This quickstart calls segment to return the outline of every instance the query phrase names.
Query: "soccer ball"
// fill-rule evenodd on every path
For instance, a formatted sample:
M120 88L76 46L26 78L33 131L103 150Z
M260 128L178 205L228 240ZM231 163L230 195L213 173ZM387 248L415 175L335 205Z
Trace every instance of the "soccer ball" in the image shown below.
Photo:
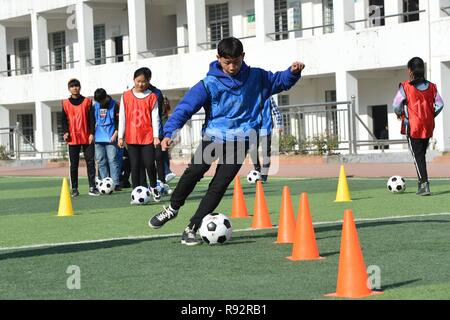
M222 244L230 240L232 232L232 228L231 221L224 214L216 213L211 213L204 217L201 225L199 231L200 236L204 242L211 245L219 243Z
M150 200L150 198L151 194L149 189L145 187L141 186L139 186L134 189L131 194L131 204L135 204L140 205L148 203Z
M97 189L99 188L99 184L103 181L97 177L95 179L95 185Z
M97 188L102 195L108 194L108 195L112 193L114 190L114 186L115 186L113 181L112 178L107 177L100 181Z
M254 184L258 181L261 180L261 176L260 172L256 171L257 170L253 170L248 173L247 178L248 183L253 184Z
M403 193L406 189L406 184L404 178L400 176L393 176L391 177L390 177L387 183L387 187L390 192L395 193Z

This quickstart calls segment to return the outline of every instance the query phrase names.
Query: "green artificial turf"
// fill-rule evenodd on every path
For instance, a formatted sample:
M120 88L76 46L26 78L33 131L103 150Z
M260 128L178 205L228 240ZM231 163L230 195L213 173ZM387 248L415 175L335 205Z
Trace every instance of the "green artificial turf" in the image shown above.
M249 231L237 231L251 226L251 219L233 219L233 239L226 245L188 247L181 245L179 236L206 190L209 179L202 181L188 200L177 218L159 230L152 230L147 225L148 218L160 210L162 203L135 207L129 205L129 191L95 198L87 196L86 179L80 179L82 196L72 201L76 216L65 218L56 217L61 183L60 178L46 178L0 177L0 254L0 299L115 299L326 299L323 294L335 292L340 245L341 223L319 224L315 229L320 254L326 258L320 261L294 262L286 259L291 253L292 245L274 245L277 229ZM450 263L449 230L450 215L421 215L450 212L450 181L438 179L431 184L433 196L424 198L415 196L415 181L407 181L408 187L406 194L396 195L387 192L384 179L348 179L353 203L333 203L336 193L337 179L285 179L273 178L264 188L273 225L277 224L282 187L289 185L295 212L298 208L299 193L308 192L313 222L340 221L346 208L353 209L356 219L376 218L411 215L407 218L357 222L359 238L367 266L376 265L381 272L381 288L385 294L367 299L448 299L450 295L450 276L447 271ZM66 271L70 265L79 266L81 273L81 290L68 290L66 283L70 275ZM119 238L132 238L98 242L9 250L3 248ZM217 211L230 215L233 188L232 184ZM242 182L249 212L253 211L254 187ZM155 237L173 234L178 236Z

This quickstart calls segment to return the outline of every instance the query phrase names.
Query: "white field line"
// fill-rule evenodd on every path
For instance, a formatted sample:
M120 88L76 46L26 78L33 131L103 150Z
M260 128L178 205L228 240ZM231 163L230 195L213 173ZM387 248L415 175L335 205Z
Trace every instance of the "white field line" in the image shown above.
M172 237L179 237L181 233L174 233L170 234L155 235L141 236L135 236L121 237L102 239L71 242L57 243L40 244L24 246L10 247L0 247L0 251L8 251L28 249L35 249L53 247L62 246L77 245L99 243L116 241L127 240L136 240L159 239L167 238ZM355 223L362 222L380 221L397 220L415 218L425 217L440 216L450 215L450 211L449 213L439 213L425 214L415 215L393 216L377 218L355 219ZM273 230L278 228L278 226L274 226L273 228L261 229L246 228L244 229L233 230L233 232L243 232L258 231ZM335 221L323 222L318 222L314 223L315 226L328 225L340 224L344 221L340 220Z

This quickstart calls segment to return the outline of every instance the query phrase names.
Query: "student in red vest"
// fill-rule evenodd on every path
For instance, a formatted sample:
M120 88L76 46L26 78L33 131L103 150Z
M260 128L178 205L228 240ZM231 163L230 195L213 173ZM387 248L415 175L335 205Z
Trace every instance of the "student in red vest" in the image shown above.
M131 169L132 183L133 188L140 186L144 186L141 173L141 163L143 163L147 171L150 181L150 190L155 202L161 201L161 195L156 187L157 183L155 161L155 146L160 145L159 134L160 121L158 109L158 96L150 90L151 70L144 67L135 71L134 76L134 87L123 94L120 102L118 140L119 147L123 148L126 141L128 150Z
M393 110L402 121L401 130L402 134L406 135L410 149L414 158L414 162L418 177L418 191L416 194L420 196L427 196L431 195L426 164L426 152L435 127L435 117L442 111L444 104L442 99L438 92L435 84L426 80L425 75L425 65L423 60L418 57L414 57L408 63L407 67L410 80L402 82L393 103Z
M62 126L64 134L64 140L68 143L69 147L71 193L72 197L79 196L78 185L78 175L79 155L81 150L83 150L84 155L87 166L88 179L89 183L89 195L98 196L99 193L95 186L95 179L94 140L95 120L91 116L92 100L80 94L81 85L79 80L75 79L71 79L68 83L68 89L71 95L70 97L62 102Z

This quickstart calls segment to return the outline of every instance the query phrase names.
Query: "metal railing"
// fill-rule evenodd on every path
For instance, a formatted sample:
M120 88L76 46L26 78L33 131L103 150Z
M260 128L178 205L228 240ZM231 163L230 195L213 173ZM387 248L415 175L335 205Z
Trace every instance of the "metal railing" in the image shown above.
M86 60L89 64L94 65L98 65L110 63L116 63L125 61L125 57L128 57L127 61L128 60L129 60L130 55L129 53L127 54L122 54L110 56L101 57L88 59ZM109 62L108 63L108 58L111 61Z
M288 35L289 33L296 32L300 32L312 30L312 34L313 36L315 35L314 31L317 29L322 29L323 27L324 31L322 34L324 34L333 33L334 31L334 24L328 24L324 25L310 27L307 27L283 31L268 33L265 35L267 36L273 40L276 41L276 36L283 35ZM325 28L333 28L332 32L325 32Z
M350 101L281 106L280 111L283 118L284 129L280 136L292 136L295 140L295 145L291 151L302 153L321 153L318 151L344 151L350 154L357 154L362 147L372 147L385 153L386 147L390 145L407 144L407 139L390 140L378 139L375 135L356 112L356 99L354 98ZM202 113L195 115L181 130L174 135L175 142L172 154L177 157L190 157L201 140L201 130L206 116ZM279 147L283 147L282 140ZM324 150L318 150L323 146ZM369 139L363 137L367 135Z
M30 74L32 73L33 67L28 67L26 68L12 69L1 71L0 70L0 74L8 77L13 76L13 72L15 72L14 76L17 76ZM25 71L25 73L18 74L18 71Z
M183 45L185 46L179 46L163 48L158 48L147 50L148 51L139 52L138 55L145 58L163 56L171 55L175 55L178 54L180 49L185 49L187 54L188 52L189 46L187 45Z
M418 10L416 11L407 12L403 13L395 14L380 16L375 16L357 20L347 21L345 23L349 28L355 29L354 24L358 23L371 21L376 20L382 20L388 18L398 17L403 16L408 16L423 13L427 11L425 10ZM367 26L368 25L364 26L367 27Z
M446 15L450 16L450 6L445 6L447 7L442 7L440 8L442 12L443 11Z
M197 45L204 50L210 50L215 49L217 45L221 40L214 40L216 41L211 41L199 43ZM256 38L256 35L252 35L252 36L239 37L238 39L240 40L244 40L254 38Z
M41 66L41 70L49 72L51 71L55 71L69 69L74 68L75 64L80 62L79 60L75 60L73 61L69 61L62 63L57 63Z

